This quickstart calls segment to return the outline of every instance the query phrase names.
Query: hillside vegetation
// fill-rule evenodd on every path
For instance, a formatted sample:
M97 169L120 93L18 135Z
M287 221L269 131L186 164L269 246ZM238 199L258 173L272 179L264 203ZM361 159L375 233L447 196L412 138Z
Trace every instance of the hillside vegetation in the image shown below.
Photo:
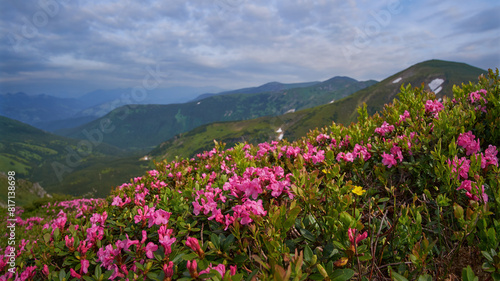
M210 148L214 139L226 143L230 148L239 142L246 142L257 144L263 141L277 140L280 135L279 130L283 131L283 137L291 141L297 140L303 136L312 128L327 126L334 122L346 125L357 120L358 114L356 109L366 102L369 115L382 111L384 105L396 98L402 84L418 86L423 84L425 90L433 91L430 86L435 87L435 91L440 99L443 95L452 96L452 86L476 80L479 75L488 73L487 71L462 63L437 60L430 60L412 66L389 77L380 82L356 92L332 103L327 103L314 107L278 116L263 117L258 119L235 122L221 122L204 125L186 133L178 135L164 142L150 152L151 156L157 159L164 159L173 160L176 156L191 157L202 151Z
M18 277L22 280L254 280L454 280L500 280L500 181L498 163L498 147L500 143L500 79L497 70L476 82L453 88L454 97L439 101L434 94L419 87L402 86L397 98L379 113L369 117L367 106L360 107L358 122L346 127L336 123L312 131L295 142L275 141L254 145L242 143L229 150L219 143L211 150L199 154L196 158L157 163L156 168L118 187L105 199L85 199L59 202L26 212L10 209L10 218L17 217L14 247L1 248L0 274L5 278ZM15 258L15 268L7 264L10 252ZM7 245L7 236L1 236L2 245ZM7 230L7 220L3 220L0 225Z
M38 129L24 123L0 116L0 172L15 171L18 178L38 183L50 193L59 193L75 195L91 194L95 196L104 197L108 195L111 188L130 178L130 174L141 173L147 169L149 163L139 161L139 156L127 153L120 149L101 142L98 135L93 135L91 139L77 140L58 136ZM7 186L4 181L0 181L1 190L6 190Z
M369 81L361 82L345 77L336 77L329 80L306 87L293 88L276 91L255 93L230 93L223 95L216 95L197 101L179 104L159 105L128 105L114 110L104 117L77 128L59 131L60 134L69 137L85 139L84 131L96 130L103 121L110 122L115 129L104 135L104 142L124 149L149 151L159 144L171 138L180 133L186 132L204 124L223 121L246 120L266 116L274 116L283 114L287 112L312 107L329 102L333 99L340 99L357 91L376 83L376 81ZM261 88L271 90L271 86ZM293 84L299 86L309 84Z

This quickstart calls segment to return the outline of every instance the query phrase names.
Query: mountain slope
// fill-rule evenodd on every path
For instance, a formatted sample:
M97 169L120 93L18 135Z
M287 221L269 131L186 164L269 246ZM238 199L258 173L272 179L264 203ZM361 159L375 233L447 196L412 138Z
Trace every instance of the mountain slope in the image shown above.
M200 101L181 104L159 105L130 105L117 109L100 119L74 129L59 131L61 135L76 138L84 138L83 131L96 130L101 122L110 122L116 129L105 135L103 141L121 148L142 150L152 148L177 134L188 131L202 125L219 121L247 120L264 116L274 116L326 103L346 96L375 83L375 81L359 82L353 79L345 77L336 77L329 80L306 87L263 93L218 95L209 97Z
M253 144L267 140L277 139L282 133L284 138L292 141L304 135L312 128L327 126L334 122L347 125L357 119L357 108L366 102L369 115L381 110L385 104L390 102L395 98L402 85L420 86L423 82L425 85L424 90L431 90L430 85L438 92L437 96L452 96L452 86L477 80L477 77L487 71L462 63L451 62L438 60L430 60L412 66L387 78L380 82L361 90L338 101L284 115L273 117L268 117L240 122L219 123L206 125L184 134L179 135L161 144L151 152L151 157L172 159L176 156L190 157L203 150L210 148L213 143L213 139L227 143L228 147L240 141L246 141ZM437 85L442 80L441 84Z
M270 82L257 87L252 87L239 89L230 91L226 91L214 94L215 93L209 93L203 94L197 97L194 101L198 101L211 96L218 95L244 94L251 94L273 92L277 92L290 89L297 88L301 88L310 87L320 83L322 83L318 81L311 82L295 83L290 83Z
M129 178L130 173L140 173L146 168L148 163L138 161L139 157L126 153L122 150L104 143L100 143L96 134L92 140L75 140L48 133L26 124L0 115L0 168L0 172L14 171L17 177L39 183L49 193L55 192L76 195L82 195L90 192L98 196L105 196L111 188ZM100 190L92 191L93 187L101 186ZM104 173L106 177L101 177Z

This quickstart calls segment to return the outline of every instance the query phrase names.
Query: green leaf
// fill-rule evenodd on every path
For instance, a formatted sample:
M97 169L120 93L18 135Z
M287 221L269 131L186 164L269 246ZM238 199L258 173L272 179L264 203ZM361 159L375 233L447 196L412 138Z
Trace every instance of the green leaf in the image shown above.
M295 223L295 221L297 217L301 210L301 206L297 206L291 210L290 211L288 215L288 217L283 226L285 232L287 232Z
M233 260L234 263L242 263L246 261L247 260L247 256L243 255L237 255Z
M95 269L95 276L98 280L102 274L102 271L101 266L96 266Z
M60 271L59 274L59 279L60 281L64 281L67 280L66 277L66 271L65 273L64 269Z
M315 242L315 240L316 240L314 236L311 232L306 229L300 229L300 232L304 238L311 242Z
M454 215L456 219L463 219L463 217L464 211L462 207L456 203L455 202L453 206L454 210Z
M242 280L244 275L241 273L237 274L236 274L231 277L231 280L234 281L240 281Z
M372 259L372 256L367 254L366 254L362 256L359 256L359 260L362 261L367 261Z
M58 239L60 235L60 231L59 228L55 228L54 231L53 235L55 240L56 240Z
M195 258L199 256L195 253L191 253L189 254L184 255L183 254L182 259L186 260L186 261L195 259Z
M89 276L82 276L83 279L87 281L94 281L95 279Z
M311 263L312 255L313 257L313 252L309 246L307 244L304 249L304 257L305 261L308 261L306 262Z
M50 233L46 233L46 235L45 233L43 237L45 242L46 243L48 244L50 240L51 236Z
M418 279L418 281L432 281L432 277L429 275L427 274L423 274L425 275L420 275Z
M151 272L150 271L147 275L149 279L158 280L158 277L156 273Z
M309 274L308 279L313 280L324 280L324 278L321 274L317 273L311 275L310 276Z
M235 236L232 234L230 234L224 241L222 246L222 250L227 252L231 246L232 246L235 239Z
M218 236L214 233L212 233L211 236L211 241L217 249L220 249L220 237Z
M469 266L468 266L462 270L462 280L465 281L477 281L479 280L478 277L476 277L472 269L469 264Z
M396 272L391 270L391 276L392 280L401 281L408 281L408 279Z
M350 269L337 269L339 270L335 270L331 276L331 281L345 281L351 279L354 275L355 274L354 270Z
M488 261L493 262L493 258L487 251L483 251L481 252L482 254Z

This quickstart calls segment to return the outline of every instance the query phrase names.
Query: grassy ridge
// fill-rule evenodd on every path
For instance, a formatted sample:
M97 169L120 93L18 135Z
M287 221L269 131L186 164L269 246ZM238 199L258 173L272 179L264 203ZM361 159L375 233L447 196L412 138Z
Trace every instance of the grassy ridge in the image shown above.
M207 148L214 139L228 144L228 148L238 141L245 141L256 144L264 140L277 139L278 135L274 132L280 127L284 132L284 137L291 141L295 140L306 134L312 128L326 126L334 122L347 125L357 120L358 113L356 109L366 102L369 115L381 111L385 105L393 100L403 84L418 86L425 84L424 89L430 91L428 84L436 78L443 79L442 89L438 94L438 98L444 95L452 96L452 86L476 80L479 75L487 73L487 71L461 63L434 60L430 60L415 65L407 69L397 73L375 84L337 101L302 110L292 113L274 117L266 117L250 121L220 123L201 127L188 133L179 135L162 144L152 151L151 155L158 158L174 159L175 155L186 157L190 157L202 150ZM392 82L401 77L401 81L397 83ZM237 132L233 130L239 128Z
M59 193L75 195L81 195L92 192L94 196L106 196L112 187L128 179L130 174L142 173L150 163L139 161L140 156L127 153L121 149L102 143L90 146L91 153L89 153L89 147L85 145L90 143L51 134L15 120L0 116L0 159L0 172L15 171L18 178L38 183L50 193ZM4 181L0 182L2 189L7 188ZM60 182L58 174L62 180Z

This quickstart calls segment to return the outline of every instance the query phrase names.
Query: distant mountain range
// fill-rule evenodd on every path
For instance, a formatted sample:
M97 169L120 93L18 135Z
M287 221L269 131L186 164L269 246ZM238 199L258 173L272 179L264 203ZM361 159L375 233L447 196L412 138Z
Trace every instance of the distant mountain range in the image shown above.
M297 83L292 83L286 84L278 82L270 82L257 87L253 87L245 88L229 91L222 92L214 94L215 93L210 93L202 94L192 101L198 101L212 96L219 95L242 94L268 93L277 92L290 89L297 88L301 88L313 86L322 82L318 81L311 82Z
M239 142L259 143L265 141L277 140L281 137L293 141L305 135L309 130L330 125L334 122L346 125L356 121L358 115L356 109L366 102L369 115L382 111L384 105L394 100L402 85L411 85L415 87L425 85L424 90L435 92L440 97L453 95L452 90L453 85L459 85L472 81L476 81L479 75L487 73L487 71L462 63L437 60L430 60L412 66L387 78L380 82L360 90L355 93L337 101L279 116L269 117L263 117L258 119L235 122L213 123L201 126L189 132L180 134L161 144L155 149L151 151L150 156L157 159L167 159L172 160L175 156L184 157L191 157L195 154L213 148L213 139L226 143L228 148Z
M353 93L376 83L374 80L361 82L347 77L335 77L321 83L279 84L273 83L254 88L250 88L221 94L208 97L202 100L180 104L158 105L135 105L118 108L101 118L79 127L71 129L56 131L61 135L73 138L85 139L84 132L98 129L102 121L110 122L117 128L104 136L104 142L124 149L149 150L164 141L180 133L186 132L202 125L214 122L252 119L264 116L275 116L327 103L347 96ZM258 92L259 88L269 92Z
M0 94L0 115L14 119L51 132L62 129L75 127L89 122L105 115L114 109L127 104L166 104L187 102L202 93L215 90L220 90L220 88L210 87L197 88L195 87L171 87L169 88L157 89L146 91L144 95L133 95L131 88L126 88L106 90L97 90L86 94L77 98L64 98L56 97L44 94L38 95L28 95L22 92L14 93Z

